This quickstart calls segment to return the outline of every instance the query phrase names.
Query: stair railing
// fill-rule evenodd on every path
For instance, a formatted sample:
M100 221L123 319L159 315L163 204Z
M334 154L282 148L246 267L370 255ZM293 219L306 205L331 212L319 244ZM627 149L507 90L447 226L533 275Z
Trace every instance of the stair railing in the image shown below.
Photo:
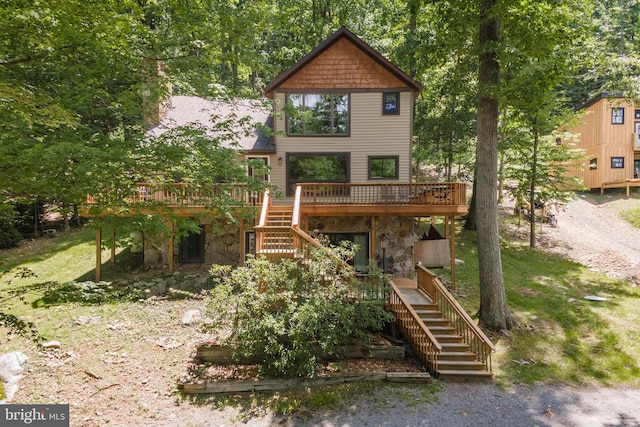
M424 267L420 265L416 267L418 279L418 287L431 297L433 302L438 304L438 309L443 313L443 317L449 320L456 332L477 356L479 361L483 363L487 371L492 372L491 355L496 349L494 345L491 341L474 321L470 317L453 296L437 277L436 275Z
M421 361L427 365L433 371L437 371L438 367L438 356L442 350L441 345L426 326L409 302L398 288L392 281L391 284L391 290L387 307L396 316L396 324L400 327L403 334L409 341L413 349Z

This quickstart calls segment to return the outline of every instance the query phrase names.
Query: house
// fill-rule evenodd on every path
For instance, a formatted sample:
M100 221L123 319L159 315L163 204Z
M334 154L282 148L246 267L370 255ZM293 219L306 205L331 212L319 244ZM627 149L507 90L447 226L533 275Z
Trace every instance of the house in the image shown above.
M242 265L247 253L259 254L275 259L292 256L317 230L334 242L349 240L360 246L352 265L359 271L366 272L371 259L387 272L399 276L411 277L414 273L415 218L441 216L446 219L446 237L451 241L449 258L455 281L454 217L467 214L466 183L418 183L411 181L412 157L411 150L414 102L422 87L418 83L348 30L343 27L267 85L265 91L269 104L254 100L211 101L197 97L175 96L163 108L162 120L149 133L160 136L168 129L189 123L205 124L214 113L219 119L230 115L251 117L248 123L260 125L241 134L235 142L241 157L259 160L269 167L269 173L260 176L285 196L277 199L273 192L263 195L239 195L243 198L251 197L257 212L255 221L241 221L237 224L225 223L213 215L203 218L201 205L180 203L174 207L174 213L181 215L199 215L202 231L177 241L164 241L154 236L144 236L144 264L167 265L171 273L177 265L191 263L207 266L214 264ZM147 184L140 184L140 191L157 201L167 197ZM269 126L273 131L266 135L260 131L260 126Z
M172 236L166 241L156 236L141 236L145 263L167 265L170 273L179 265L190 263L207 267L214 263L241 266L248 253L274 260L304 258L308 245L320 245L313 236L316 231L335 242L350 240L360 247L351 263L356 271L366 274L371 260L393 277L386 307L396 315L396 322L425 364L440 375L473 378L491 376L491 353L495 348L437 277L423 266L416 245L416 218L443 216L452 281L455 287L455 217L467 214L466 184L458 182L414 182L411 175L412 163L411 153L414 101L422 88L418 83L345 28L341 28L307 55L267 85L265 91L270 107L261 102L244 100L214 101L193 97L173 97L164 117L151 132L158 136L176 126L192 123L205 125L210 117L247 116L234 143L239 157L253 159L269 167L266 172L246 171L270 183L271 189L262 194L252 194L240 186L235 193L240 211L253 210L256 216L251 220L227 221L199 202L198 195L188 188L181 189L191 197L177 197L149 183L138 184L141 201L164 202L163 208L172 209L172 214L199 218L201 230L177 241ZM101 252L97 249L96 276L100 274ZM101 233L98 229L96 239L100 248ZM272 129L267 133L261 132L266 125ZM274 197L278 189L283 197Z
M588 189L600 188L602 193L607 188L627 188L627 195L630 186L640 186L640 107L617 95L604 92L589 100L581 108L585 113L578 125L568 131L573 134L577 134L578 139L575 143L576 147L585 150L587 159L584 165L580 165L571 171L572 175L583 179L584 184Z

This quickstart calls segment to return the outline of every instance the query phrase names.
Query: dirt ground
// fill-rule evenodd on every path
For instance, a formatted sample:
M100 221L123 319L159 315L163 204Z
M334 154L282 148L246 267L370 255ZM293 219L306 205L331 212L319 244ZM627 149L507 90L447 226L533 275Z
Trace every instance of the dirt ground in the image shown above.
M38 351L33 345L19 345L30 361L12 403L70 403L72 426L155 426L240 425L237 409L219 408L207 400L193 400L181 398L176 388L179 379L186 374L197 344L208 339L199 325L184 325L181 318L189 309L201 309L203 301L191 299L168 301L160 299L135 304L123 310L97 306L86 309L81 319L71 311L59 327L70 327L73 331L61 340L59 348ZM540 234L540 246L567 255L579 262L618 277L640 282L640 231L634 229L619 217L616 209L591 203L584 198L579 198L557 214L558 227L554 228L544 225ZM256 414L247 425L290 425L290 419L263 414ZM393 425L392 419L383 425ZM47 313L39 314L46 320ZM49 310L66 310L61 307ZM12 347L19 347L14 340Z

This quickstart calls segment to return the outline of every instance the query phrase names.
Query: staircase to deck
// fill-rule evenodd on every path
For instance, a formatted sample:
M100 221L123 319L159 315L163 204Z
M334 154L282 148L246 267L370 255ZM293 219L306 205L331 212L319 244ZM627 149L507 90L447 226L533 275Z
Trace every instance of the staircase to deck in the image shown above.
M421 272L419 267L418 284L406 278L404 283L392 283L392 291L388 308L396 315L396 322L418 356L435 375L442 379L469 380L483 380L492 378L491 365L491 353L496 349L493 345L439 281L425 269Z

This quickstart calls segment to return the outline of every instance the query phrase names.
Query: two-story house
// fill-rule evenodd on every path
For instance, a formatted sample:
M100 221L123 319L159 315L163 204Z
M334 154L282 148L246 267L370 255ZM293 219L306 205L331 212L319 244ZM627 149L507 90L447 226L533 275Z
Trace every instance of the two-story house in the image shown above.
M627 193L630 186L640 186L640 107L629 102L622 97L604 92L589 100L581 108L585 113L577 126L568 131L577 136L576 147L584 150L587 158L584 164L577 167L571 171L572 175L583 179L584 185L590 189L600 188L602 192L606 188L627 188Z
M262 177L283 194L284 198L274 198L274 192L252 199L257 212L256 221L241 221L237 224L225 223L214 215L202 216L202 206L187 206L182 202L175 212L180 215L200 214L201 232L176 241L165 241L153 236L144 236L144 263L149 264L165 264L172 273L176 265L189 263L242 265L247 253L261 254L274 259L293 256L304 244L314 240L309 236L316 230L334 242L349 240L357 244L360 249L352 263L357 270L365 271L372 260L387 272L399 276L413 276L414 269L415 218L440 216L446 219L446 236L450 241L451 269L455 276L454 217L467 214L466 183L412 183L412 130L415 99L422 88L418 83L348 30L344 26L265 87L266 97L271 100L271 111L252 100L214 101L195 97L173 96L160 123L150 133L159 134L173 127L193 123L205 124L213 114L223 118L226 113L251 117L250 122L270 126L273 132L266 136L255 129L236 141L240 156L262 160L269 168L269 174ZM162 201L162 194L145 184L144 195L154 194L154 200Z

